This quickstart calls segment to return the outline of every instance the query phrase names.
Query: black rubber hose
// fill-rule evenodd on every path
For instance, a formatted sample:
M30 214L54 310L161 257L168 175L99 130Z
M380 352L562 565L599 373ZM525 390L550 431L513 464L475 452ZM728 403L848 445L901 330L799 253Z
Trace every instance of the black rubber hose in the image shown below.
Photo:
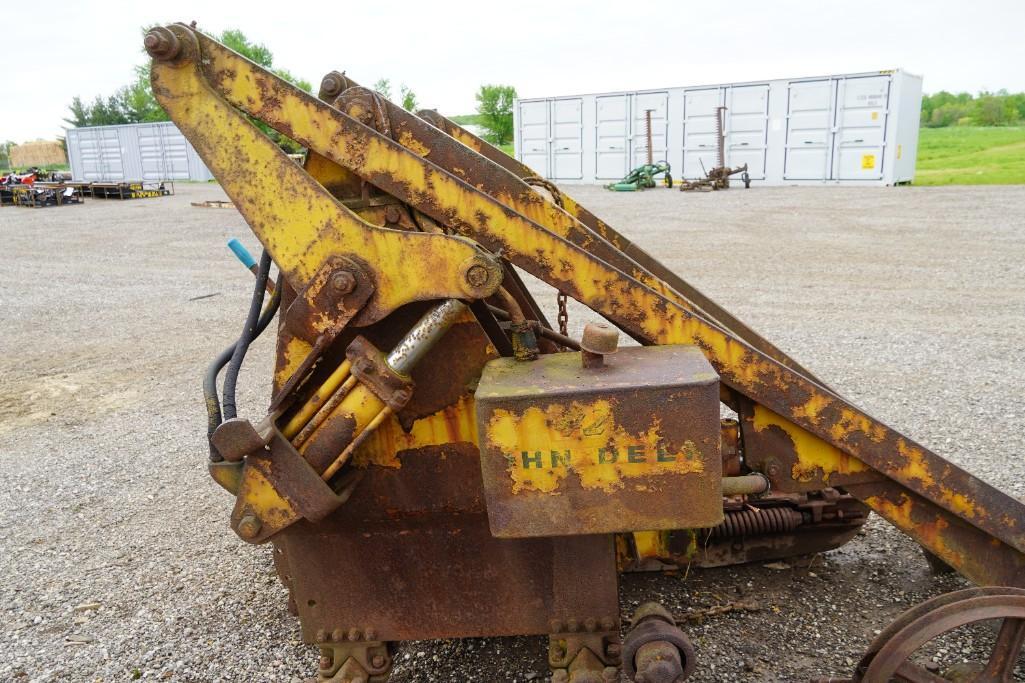
M223 350L209 365L203 379L203 391L207 409L208 424L207 426L208 440L223 421L220 400L217 389L217 378L220 372L233 356L237 342ZM262 313L256 329L254 339L260 336L274 318L280 305L280 282L274 289L272 297ZM221 460L219 454L211 447L211 459L216 462Z
M235 393L239 371L249 346L274 317L280 302L280 286L276 287L270 303L265 310L261 312L271 261L269 254L264 250L257 273L253 297L243 330L238 340L219 354L208 367L203 382L203 388L208 418L208 438L222 422L221 406L217 396L216 379L221 369L227 364L228 368L224 381L223 416L230 419L237 416ZM220 457L211 446L210 458L215 461L219 461Z
M254 292L245 324L227 368L223 386L223 412L225 419L232 419L237 417L236 399L236 388L238 376L245 356L252 341L255 337L255 332L263 302L271 261L269 253L264 249L260 262L256 277Z

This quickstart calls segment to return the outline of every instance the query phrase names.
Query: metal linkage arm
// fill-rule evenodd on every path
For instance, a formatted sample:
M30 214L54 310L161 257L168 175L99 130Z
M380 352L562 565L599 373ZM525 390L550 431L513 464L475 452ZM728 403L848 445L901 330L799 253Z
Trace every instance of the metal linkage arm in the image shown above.
M688 301L707 318L771 358L799 372L809 379L821 385L827 386L789 355L779 349L743 322L596 216L566 193L560 190L559 197L563 209L591 231L611 244L639 268L662 280L672 289ZM470 132L458 124L432 110L420 110L417 115L448 135L522 180L536 177L536 173L523 163Z
M374 292L353 321L361 326L379 320L397 307L413 301L448 298L478 299L493 293L502 281L498 261L459 237L385 229L368 224L341 204L252 124L211 85L229 83L223 76L211 79L201 67L210 61L205 51L216 44L181 24L151 32L146 43L155 57L152 70L153 89L157 99L192 143L295 290L301 291L313 282L331 258L347 254L367 265ZM256 88L268 78L279 88L291 86L232 52L237 70L232 97L247 100L246 88ZM278 121L278 129L288 136L287 121Z

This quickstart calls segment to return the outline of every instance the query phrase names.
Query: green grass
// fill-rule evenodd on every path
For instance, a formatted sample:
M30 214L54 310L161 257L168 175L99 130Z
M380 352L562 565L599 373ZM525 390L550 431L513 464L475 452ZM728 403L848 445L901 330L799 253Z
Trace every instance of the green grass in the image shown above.
M480 114L467 114L465 115L458 115L447 117L452 121L462 126L468 125L479 125L482 118Z
M919 145L914 185L985 184L1025 184L1025 127L956 127L920 129Z

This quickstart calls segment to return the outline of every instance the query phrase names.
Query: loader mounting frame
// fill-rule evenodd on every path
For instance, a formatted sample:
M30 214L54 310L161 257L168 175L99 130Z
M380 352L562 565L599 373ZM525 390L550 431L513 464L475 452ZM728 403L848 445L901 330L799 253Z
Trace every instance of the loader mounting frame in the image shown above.
M154 94L209 167L280 270L282 311L273 397L267 416L256 425L225 423L218 442L232 455L211 468L218 482L238 495L232 526L248 541L273 541L276 563L301 618L304 638L324 648L323 680L352 680L356 675L387 676L387 642L409 639L545 633L551 637L550 661L562 680L584 680L582 670L606 674L622 665L616 568L660 566L689 555L678 534L712 540L715 529L498 539L493 536L481 478L482 436L475 422L475 388L485 364L502 355L561 352L571 343L553 332L516 272L517 267L584 305L643 345L687 345L699 348L719 378L719 399L739 416L732 428L736 474L761 473L771 492L763 498L724 498L724 513L778 507L778 529L807 522L836 524L836 546L865 520L857 499L977 584L1025 585L1025 509L1023 505L870 416L555 187L544 189L528 168L432 111L413 115L335 71L326 76L317 99L188 26L176 24L148 33ZM252 124L252 117L308 148L301 168ZM412 346L411 331L428 331L443 302L456 302L428 345ZM416 364L390 375L394 355L371 350L415 348ZM365 672L337 679L344 667Z

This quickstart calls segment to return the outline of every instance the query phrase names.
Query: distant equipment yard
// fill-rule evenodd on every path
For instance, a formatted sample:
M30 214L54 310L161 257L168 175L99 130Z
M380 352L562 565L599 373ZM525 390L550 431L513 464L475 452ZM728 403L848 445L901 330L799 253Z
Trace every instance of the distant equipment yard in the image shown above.
M725 166L748 166L751 180L760 185L838 184L843 185L894 185L914 180L923 79L898 69L854 74L525 99L516 100L515 111L515 157L546 178L563 183L605 184L623 178L629 171L645 163L649 155L645 135L646 112L652 110L652 159L670 163L675 177L691 180L704 177L716 164L716 108L725 106Z

